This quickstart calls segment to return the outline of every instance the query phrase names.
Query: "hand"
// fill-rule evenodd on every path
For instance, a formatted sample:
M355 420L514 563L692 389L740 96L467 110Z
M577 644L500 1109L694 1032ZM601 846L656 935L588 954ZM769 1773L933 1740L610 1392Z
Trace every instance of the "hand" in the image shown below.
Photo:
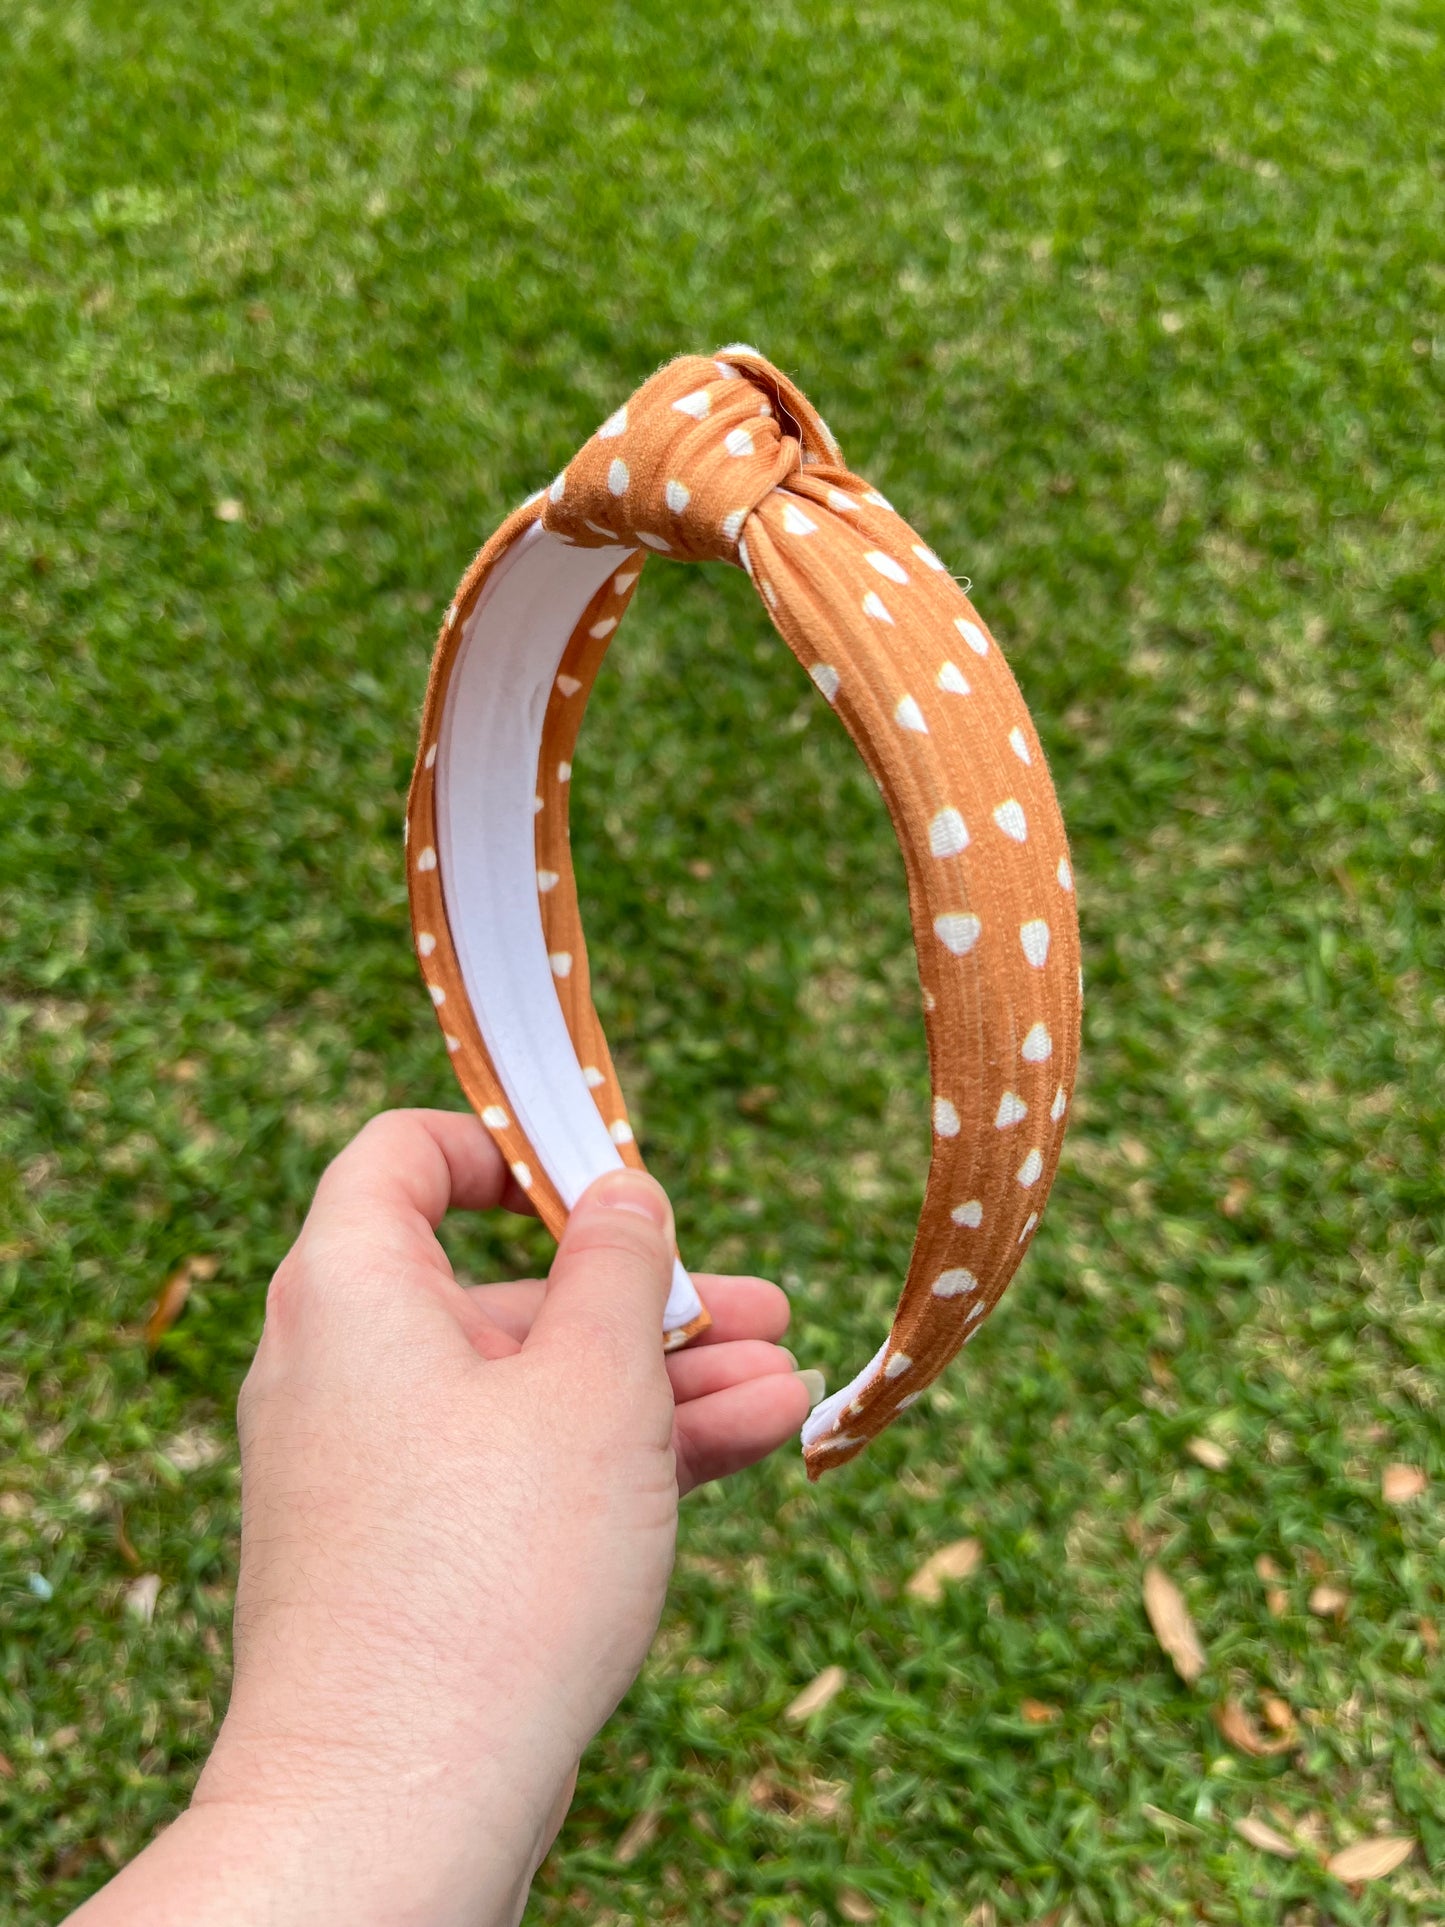
M715 1323L702 1344L664 1359L659 1338L673 1251L671 1206L652 1178L627 1170L597 1181L573 1211L548 1281L462 1288L434 1234L447 1208L526 1207L485 1131L470 1116L413 1110L375 1118L327 1170L299 1239L272 1281L263 1336L239 1403L244 1505L232 1701L189 1813L81 1913L87 1924L328 1921L426 1927L513 1921L570 1800L578 1757L636 1675L655 1631L673 1558L678 1493L755 1461L796 1431L822 1387L777 1344L789 1317L783 1293L758 1279L697 1278Z

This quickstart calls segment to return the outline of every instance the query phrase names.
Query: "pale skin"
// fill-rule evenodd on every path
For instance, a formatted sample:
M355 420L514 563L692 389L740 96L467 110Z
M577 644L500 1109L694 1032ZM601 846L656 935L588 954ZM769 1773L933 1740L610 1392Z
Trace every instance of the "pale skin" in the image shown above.
M449 1209L528 1208L489 1137L470 1115L406 1110L374 1118L326 1171L301 1233L270 1286L263 1335L239 1402L243 1509L232 1700L188 1810L73 1917L79 1927L284 1927L332 1919L356 1927L486 1927L519 1919L531 1879L567 1812L580 1756L638 1672L656 1629L673 1560L679 1498L696 1485L747 1466L796 1433L822 1387L781 1345L789 1309L778 1287L753 1278L697 1277L715 1324L703 1343L664 1358L659 1337L673 1250L672 1208L654 1179L628 1170L600 1179L575 1207L547 1281L460 1286L434 1230Z

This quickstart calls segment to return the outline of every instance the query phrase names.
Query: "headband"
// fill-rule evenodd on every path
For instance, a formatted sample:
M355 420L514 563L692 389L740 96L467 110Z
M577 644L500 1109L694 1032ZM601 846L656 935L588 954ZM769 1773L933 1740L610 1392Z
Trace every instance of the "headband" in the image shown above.
M902 848L923 996L933 1092L931 1165L909 1268L888 1339L858 1375L814 1408L801 1432L809 1477L847 1460L917 1399L997 1302L1032 1238L1056 1168L1078 1057L1081 999L1077 918L1064 827L1039 740L1002 653L944 564L874 488L847 468L830 431L797 387L753 349L739 346L668 362L605 422L550 485L511 514L477 555L444 618L430 677L406 824L415 949L463 1089L554 1236L586 1185L611 1168L642 1162L592 998L568 837L568 787L582 710L649 551L678 561L724 561L746 569L774 625L847 729L883 794ZM664 1316L664 1344L678 1346L707 1327L707 1313L679 1259Z

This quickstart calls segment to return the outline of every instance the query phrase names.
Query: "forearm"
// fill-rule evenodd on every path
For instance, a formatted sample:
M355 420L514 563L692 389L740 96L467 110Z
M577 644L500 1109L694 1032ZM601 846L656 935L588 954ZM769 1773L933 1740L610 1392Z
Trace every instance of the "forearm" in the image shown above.
M511 1927L521 1916L533 1871L550 1837L550 1816L516 1812L514 1799L498 1790L485 1829L478 1829L475 1793L463 1798L398 1778L385 1799L364 1805L330 1799L310 1807L200 1799L72 1918L78 1927L314 1927L317 1922L346 1922L348 1927Z

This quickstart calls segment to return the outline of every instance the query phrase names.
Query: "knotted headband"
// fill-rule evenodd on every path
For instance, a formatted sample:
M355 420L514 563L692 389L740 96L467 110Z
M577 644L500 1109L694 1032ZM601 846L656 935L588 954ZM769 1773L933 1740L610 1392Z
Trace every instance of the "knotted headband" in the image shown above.
M568 787L583 706L650 551L677 560L730 562L746 569L773 623L845 725L880 788L902 846L922 988L932 1079L932 1160L908 1273L887 1341L856 1377L813 1409L801 1434L810 1478L850 1458L921 1394L997 1302L1030 1242L1057 1165L1080 1044L1079 937L1065 832L1040 744L1003 655L944 564L874 488L847 468L830 431L795 385L753 349L732 346L713 358L683 356L662 367L601 427L550 485L510 515L469 567L441 626L408 805L408 866L416 950L464 1091L554 1235L582 1190L608 1168L642 1162L588 985L588 968L569 850ZM663 1323L668 1347L705 1330L708 1317L679 1259Z

